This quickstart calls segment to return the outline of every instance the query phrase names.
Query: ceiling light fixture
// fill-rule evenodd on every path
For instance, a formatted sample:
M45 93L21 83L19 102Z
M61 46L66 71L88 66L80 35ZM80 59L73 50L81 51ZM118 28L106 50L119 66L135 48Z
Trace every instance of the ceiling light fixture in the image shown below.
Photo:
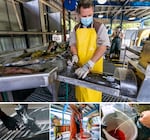
M136 17L129 17L128 20L135 20Z
M107 2L107 0L98 0L96 1L100 4L103 4Z
M105 16L101 14L100 15L99 13L98 18L103 18Z

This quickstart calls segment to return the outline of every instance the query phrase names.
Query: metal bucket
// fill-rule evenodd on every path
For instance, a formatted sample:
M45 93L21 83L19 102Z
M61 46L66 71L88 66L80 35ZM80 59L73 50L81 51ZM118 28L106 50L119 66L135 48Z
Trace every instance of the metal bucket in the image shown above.
M76 136L77 140L91 140L92 138L91 134L87 132L83 132L82 134L80 133L79 132Z
M111 113L106 115L102 118L102 123L106 125L107 127L105 133L105 137L106 135L107 140L117 140L117 139L111 136L108 132L109 132L116 129L119 125L121 126L117 129L120 130L124 133L125 137L125 140L135 140L137 137L137 128L132 119L130 118L125 114L121 112L117 111L113 112L115 113ZM121 124L123 125L120 125Z

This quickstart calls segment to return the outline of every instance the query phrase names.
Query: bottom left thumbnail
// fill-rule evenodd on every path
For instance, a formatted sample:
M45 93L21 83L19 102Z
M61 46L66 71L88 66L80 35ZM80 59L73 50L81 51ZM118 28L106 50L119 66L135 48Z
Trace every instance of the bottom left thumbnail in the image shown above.
M0 104L0 140L49 140L49 105L47 104Z

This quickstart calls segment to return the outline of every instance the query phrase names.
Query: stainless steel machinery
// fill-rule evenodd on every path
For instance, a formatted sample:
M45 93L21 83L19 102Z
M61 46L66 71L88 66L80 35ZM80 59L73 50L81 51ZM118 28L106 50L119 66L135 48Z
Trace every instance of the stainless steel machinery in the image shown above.
M150 87L150 68L149 64L150 56L149 41L144 48L143 46L142 53L140 54L141 53L136 53L136 54L140 55L140 61L136 59L130 59L128 62L128 67L126 68L116 68L114 74L104 73L106 72L99 74L88 74L88 76L84 79L78 79L74 73L74 72L77 67L75 65L71 68L66 66L67 62L67 58L63 56L64 53L60 55L59 55L52 59L47 61L40 61L40 63L31 65L28 65L27 68L35 68L33 69L45 68L45 71L41 73L33 74L22 75L12 76L2 76L0 79L0 90L3 91L8 91L20 89L24 89L40 87L48 87L48 88L51 92L53 96L53 101L58 101L57 96L58 98L58 90L59 82L62 82L71 84L77 86L82 86L88 88L104 92L103 93L103 101L110 102L110 101L115 102L121 102L132 101L145 102L150 101L150 97L149 93ZM141 83L140 84L137 75L136 71L139 71L144 75ZM127 49L130 51L133 49ZM131 52L135 53L135 51L135 50ZM143 59L143 57L146 57L146 59ZM142 65L140 64L144 64L144 66ZM144 60L144 63L142 63L143 61Z
M93 89L98 91L102 91L105 96L106 94L112 97L108 98L110 99L114 97L112 96L116 97L116 100L121 101L134 101L137 94L137 83L136 78L132 70L127 69L123 68L119 68L115 70L115 74L114 75L106 74L108 73L96 74L88 74L88 76L84 79L78 79L74 73L74 69L68 69L58 75L57 80L63 82L71 84L78 86L82 86L84 87Z
M78 79L74 73L75 69L73 67L72 69L68 68L64 71L63 72L58 74L57 80L60 81L74 85L78 86L82 86L88 88L104 92L103 93L103 101L110 102L110 101L115 102L119 102L119 101L123 102L130 101L144 102L148 102L150 101L150 97L149 93L150 89L150 63L149 65L150 59L150 41L147 41L142 49L142 51L140 54L139 52L135 53L136 51L137 50L132 51L132 49L127 49L130 51L138 55L140 55L140 59L139 60L135 59L130 59L128 62L128 67L124 68L125 67L120 68L116 68L116 69L113 75L112 74L104 73L106 72L99 74L88 74L88 76L84 79ZM137 73L139 73L139 72L143 75L143 79L138 80L140 79Z

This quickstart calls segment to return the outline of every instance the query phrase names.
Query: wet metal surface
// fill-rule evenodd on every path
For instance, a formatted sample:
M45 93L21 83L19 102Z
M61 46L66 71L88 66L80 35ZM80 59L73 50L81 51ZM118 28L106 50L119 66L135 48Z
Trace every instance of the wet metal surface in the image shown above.
M75 75L75 71L76 67L73 67L69 68L69 66L66 70L58 74L58 80L62 82L68 83L73 85L86 87L89 88L99 91L102 91L104 95L103 100L106 102L110 101L111 102L116 101L121 102L125 102L131 100L135 100L137 95L137 85L136 78L133 72L130 70L122 68L116 70L118 74L113 75L108 73L94 74L89 73L85 79L80 79Z
M114 81L108 81L111 80L106 77L112 77L112 75L110 76L111 75L97 74L88 74L88 76L84 79L78 79L76 75L74 74L75 68L68 68L62 72L58 74L58 76L57 80L63 82L78 86L81 86L97 90L97 91L101 91L105 93L117 96L121 95L120 94L120 90L119 81L114 79Z

